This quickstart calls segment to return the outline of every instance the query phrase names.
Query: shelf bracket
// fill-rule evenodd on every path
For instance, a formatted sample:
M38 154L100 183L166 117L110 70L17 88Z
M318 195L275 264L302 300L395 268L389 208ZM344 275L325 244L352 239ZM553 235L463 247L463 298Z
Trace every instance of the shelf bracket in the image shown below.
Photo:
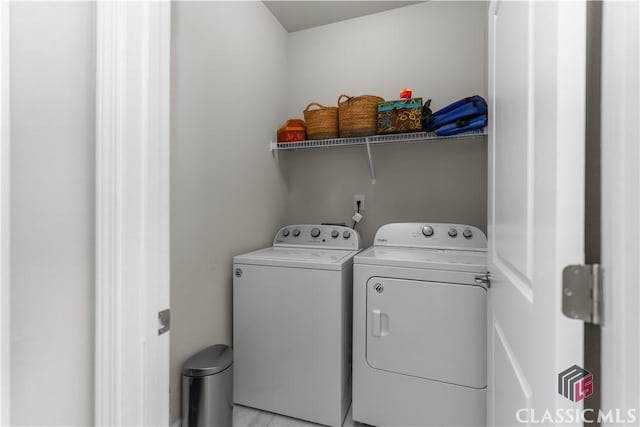
M369 139L367 137L366 145L368 158L370 171L371 177L371 183L375 185L376 181L373 163L370 145Z

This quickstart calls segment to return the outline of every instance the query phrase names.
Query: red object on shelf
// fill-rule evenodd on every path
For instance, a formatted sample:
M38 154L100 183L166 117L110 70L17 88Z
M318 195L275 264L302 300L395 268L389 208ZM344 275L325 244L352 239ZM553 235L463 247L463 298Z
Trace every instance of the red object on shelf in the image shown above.
M399 94L400 99L407 99L412 98L412 90L413 89L407 88L400 90L400 96Z
M304 120L298 119L289 119L277 132L277 143L286 143L302 141L306 140L306 131L305 124Z

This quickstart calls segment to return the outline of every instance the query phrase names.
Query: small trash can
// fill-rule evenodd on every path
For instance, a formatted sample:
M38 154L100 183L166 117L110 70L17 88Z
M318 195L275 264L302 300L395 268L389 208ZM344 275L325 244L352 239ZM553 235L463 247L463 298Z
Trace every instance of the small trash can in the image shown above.
M186 361L183 368L182 391L182 427L232 427L233 402L232 391L232 368L233 358L231 349L228 345L217 344L200 351Z

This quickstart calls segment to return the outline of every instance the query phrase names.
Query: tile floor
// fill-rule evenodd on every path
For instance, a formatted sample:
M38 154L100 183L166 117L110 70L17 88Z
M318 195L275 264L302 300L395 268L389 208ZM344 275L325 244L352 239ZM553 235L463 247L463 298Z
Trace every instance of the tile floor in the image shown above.
M320 425L309 422L272 413L262 411L252 408L236 405L233 412L233 427L317 427ZM365 425L353 421L351 415L351 409L350 407L345 421L342 427L365 427Z

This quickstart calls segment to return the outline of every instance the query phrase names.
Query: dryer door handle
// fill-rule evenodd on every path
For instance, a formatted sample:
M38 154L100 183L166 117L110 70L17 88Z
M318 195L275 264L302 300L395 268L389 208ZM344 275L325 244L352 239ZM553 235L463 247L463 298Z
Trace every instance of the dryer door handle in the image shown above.
M375 310L375 308L372 312L372 335L375 337L380 337L381 335L381 314L380 310Z
M389 334L389 316L378 309L372 309L372 336L377 337L383 337Z

